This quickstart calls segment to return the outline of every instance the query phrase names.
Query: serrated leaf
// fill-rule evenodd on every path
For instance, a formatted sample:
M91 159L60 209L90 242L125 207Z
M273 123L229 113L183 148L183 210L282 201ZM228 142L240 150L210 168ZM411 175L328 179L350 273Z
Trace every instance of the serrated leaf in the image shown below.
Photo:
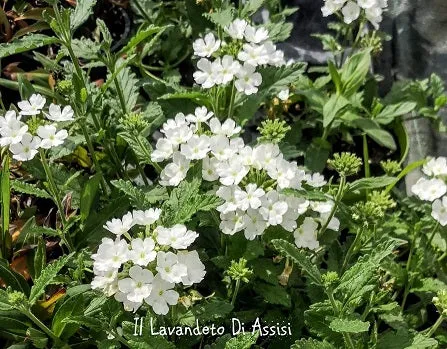
M193 313L199 321L204 323L217 320L226 318L227 315L230 314L234 307L228 301L213 298L209 301L199 304L195 305L192 309Z
M135 75L132 71L127 65L130 60L129 58L126 60L122 59L118 59L116 63L116 77L108 77L108 79L112 79L118 82L119 85L123 94L124 102L126 105L127 112L132 111L136 104L139 95L138 90L138 80Z
M349 184L349 191L354 191L372 189L377 189L385 187L395 182L396 181L396 177L385 176L381 176L381 177L362 178L353 182Z
M216 9L214 12L210 13L205 13L203 14L205 18L206 18L218 26L222 28L223 28L231 23L233 19L234 8L233 7L229 7L225 9Z
M370 326L370 323L355 319L356 320L342 319L335 319L330 322L330 327L333 331L341 333L360 333L368 331Z
M263 5L265 1L266 0L250 0L246 2L241 12L241 17L244 17L249 16L253 14L259 10Z
M237 336L238 337L232 338L226 343L225 348L226 349L250 349L256 342L259 336L259 332L256 331L255 333L242 333Z
M71 30L75 30L83 24L89 17L93 12L93 8L96 3L96 0L77 0L75 10L71 13L70 20L70 26Z
M148 209L150 205L156 202L167 199L169 197L167 191L165 187L137 187L130 182L120 179L118 180L111 181L111 184L117 188L123 193L128 196L132 205L140 209Z
M276 239L271 241L273 245L281 254L290 258L302 268L304 272L306 272L311 280L317 285L321 285L321 274L316 265L312 263L306 254L290 243L288 241Z
M278 284L276 285L272 285L261 283L256 283L254 289L254 290L264 298L267 303L285 306L286 307L291 307L291 298L286 289Z
M184 181L177 187L172 190L169 200L164 203L162 208L163 214L162 220L167 224L171 225L183 223L187 221L196 213L200 211L208 211L213 209L220 205L222 201L220 198L214 195L204 194L199 194L199 189L201 182L196 177L190 181Z
M39 48L45 46L53 44L58 42L58 39L54 37L50 37L42 34L29 34L17 40L7 43L0 44L0 59L16 54L21 53Z
M148 140L144 137L139 134L131 134L128 132L122 132L117 134L124 139L128 144L134 153L137 159L140 164L151 164L151 154L152 148Z
M32 306L45 291L46 286L51 285L49 284L59 283L58 281L54 281L59 272L66 264L68 262L72 255L67 255L60 258L54 262L49 264L43 269L39 278L35 280L34 285L32 286L29 298L29 302Z
M290 349L336 349L333 345L326 341L321 341L313 339L304 339L296 341L293 345L292 345Z
M151 24L146 28L137 32L120 51L119 53L120 55L128 53L130 51L149 37L160 32L161 31L163 31L170 26L161 27L155 26Z

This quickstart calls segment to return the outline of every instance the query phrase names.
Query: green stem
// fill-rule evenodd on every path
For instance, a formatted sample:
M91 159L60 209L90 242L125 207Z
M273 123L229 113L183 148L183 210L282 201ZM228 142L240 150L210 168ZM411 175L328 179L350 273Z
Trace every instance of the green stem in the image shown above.
M443 253L444 254L440 256L437 260L439 262L440 262L446 258L447 256L447 251Z
M93 144L85 124L85 120L83 120L79 122L82 132L87 143L87 146L93 162L94 163L96 172L99 173L101 179L100 180L100 184L103 191L107 196L108 191L108 187L104 177L104 175L97 159L96 156L94 149Z
M146 20L147 22L151 24L153 23L151 19L143 8L139 2L139 0L135 0L134 3L138 10L141 14Z
M337 304L333 295L333 291L331 289L327 289L326 292L332 306L334 312L336 316L339 316L340 314L340 310ZM355 347L351 337L349 333L343 332L343 336L345 343L348 348L355 349Z
M403 295L403 297L401 305L402 311L404 308L407 300L408 294L409 296L410 291L409 291L412 285L412 282L410 282L409 277L409 272L411 265L415 242L416 242L416 234L413 230L412 233L413 233L412 238L409 254L406 265L406 270L405 268L406 274L405 287Z
M327 229L327 228L335 214L339 201L342 199L346 182L346 178L345 176L341 176L340 182L337 194L336 195L334 205L329 215L327 220L320 230L320 231L317 236L322 236Z
M435 333L438 328L442 323L444 320L444 318L442 314L437 320L433 326L432 326L427 334L428 339L429 338Z
M1 224L2 229L1 234L1 257L9 260L10 251L12 242L11 241L11 236L9 232L10 208L10 181L9 160L9 156L6 152L3 162L1 177L1 217L2 215Z
M439 226L439 222L436 222L436 223L430 235L429 239L427 243L427 247L431 246L431 244L433 240Z
M70 253L75 250L69 234L65 230L67 223L64 210L57 186L56 185L53 175L48 163L43 149L39 150L43 167L50 187L50 191L52 192L53 200L57 206L62 225L62 230L61 239L67 247Z
M38 327L45 333L53 340L55 344L60 344L61 340L43 323L29 310L27 309L21 309L21 312L26 316Z
M342 267L342 272L344 272L345 271L352 256L355 252L357 248L359 241L361 241L361 236L363 232L363 229L361 229L356 235L356 236L353 242L349 248L344 260Z
M369 152L368 147L367 138L366 134L363 134L363 154L365 177L368 178L370 177L370 171L369 156Z
M237 279L236 281L235 290L234 290L231 302L232 305L234 306L240 286L240 279Z
M233 117L233 113L235 98L236 93L235 90L235 84L233 80L231 92L230 103L228 111L228 118L232 118Z

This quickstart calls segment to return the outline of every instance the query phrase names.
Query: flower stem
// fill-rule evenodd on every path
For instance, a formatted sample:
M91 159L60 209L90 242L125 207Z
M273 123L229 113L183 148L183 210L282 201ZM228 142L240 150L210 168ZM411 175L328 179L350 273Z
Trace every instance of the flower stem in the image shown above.
M48 182L53 198L53 200L57 206L62 225L62 230L61 239L67 247L70 252L74 251L74 247L72 243L69 235L64 229L67 223L64 210L57 186L56 185L53 175L48 163L43 149L39 149L41 159Z
M329 299L332 306L334 312L336 316L339 316L341 311L340 310L334 298L332 289L328 288L330 289L326 289L326 293ZM348 348L355 349L355 346L349 333L343 332L343 336L345 343Z
M431 244L434 238L434 236L435 236L439 226L439 222L436 222L436 223L430 235L429 239L427 243L427 247L429 247Z
M342 267L342 272L344 272L345 271L350 260L352 256L355 252L357 248L358 242L361 241L361 236L363 232L363 229L362 229L358 232L357 232L356 236L353 242L349 248L344 260Z
M0 191L1 204L1 253L0 257L7 259L9 259L11 250L11 236L9 232L10 208L10 181L9 160L9 156L7 152L4 157L1 175L1 193Z
M346 182L346 178L345 176L341 176L340 182L337 194L336 195L334 205L329 215L327 220L320 230L318 234L318 236L322 236L327 229L327 228L330 223L330 222L334 216L337 209L338 202L342 199Z
M240 279L237 279L236 282L235 286L235 290L234 290L231 302L232 305L234 306L239 290L240 286Z
M43 323L29 310L27 309L20 309L22 313L26 316L38 327L51 338L54 342L54 344L60 344L61 340Z
M444 321L444 317L442 314L437 320L433 326L432 326L427 334L428 339L429 338L435 333L438 328L442 323Z

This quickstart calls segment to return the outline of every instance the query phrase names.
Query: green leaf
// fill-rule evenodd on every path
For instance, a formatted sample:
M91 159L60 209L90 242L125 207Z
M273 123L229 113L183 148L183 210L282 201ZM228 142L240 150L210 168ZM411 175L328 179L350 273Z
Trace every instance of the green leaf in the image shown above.
M346 62L343 66L340 71L340 77L342 81L343 85L343 94L345 97L349 97L356 93L365 81L367 75L369 71L371 64L371 55L370 48L359 52L349 57Z
M127 65L129 63L129 59L126 60L122 59L118 59L116 63L116 68L117 73L115 78L118 82L123 93L124 101L126 105L128 111L132 111L137 103L137 99L139 95L138 86L138 80L135 75L132 71ZM126 65L123 69L122 65Z
M268 30L269 34L269 39L274 42L281 42L285 41L289 38L294 26L292 22L287 22L283 20L282 21L276 22L275 23L271 21L266 23L264 26Z
M24 182L17 180L12 180L11 183L11 189L17 192L25 194L32 195L39 198L43 198L50 199L51 197L46 191L39 188L34 184L32 184Z
M27 336L31 341L33 344L35 348L39 348L42 349L47 348L48 342L48 336L43 332L34 328L31 327L27 329Z
M158 99L164 100L168 100L185 99L190 100L196 104L205 106L209 109L213 108L212 107L212 102L208 94L206 94L200 91L195 91L191 90L193 91L185 91L173 93L169 93L162 96Z
M320 341L313 339L302 339L297 341L292 345L290 349L335 349L335 347L331 344L326 341Z
M262 7L265 1L266 0L250 0L246 2L241 12L241 16L239 17L245 17L253 15L256 12Z
M171 225L183 223L187 221L196 213L200 211L208 211L214 209L222 203L221 199L214 195L204 194L199 194L199 189L201 183L199 179L195 178L190 181L184 181L177 187L172 190L169 200L164 203L162 208L163 214L162 219L165 224Z
M10 183L9 156L5 156L3 160L1 173L0 178L0 186L1 214L1 225L0 246L1 250L0 257L8 259L11 250L12 240L11 235L9 231L10 209L10 203L11 199L10 194Z
M102 45L106 50L110 50L111 45L113 40L110 32L107 26L103 20L98 18L96 21L97 27L102 36L102 40L101 41Z
M306 254L290 243L284 240L276 239L272 241L273 246L284 256L286 256L290 258L301 267L302 270L307 273L309 277L315 284L320 285L322 284L321 279L321 274L315 264L311 262L309 258Z
M397 148L395 141L392 135L387 131L381 128L378 123L372 120L364 118L360 118L352 121L354 125L362 130L370 137L376 142L380 145L392 150L396 150Z
M21 53L32 50L59 42L57 38L48 36L41 34L29 34L17 40L7 43L0 44L0 59L16 54Z
M77 331L80 326L78 323L67 321L72 317L76 317L82 315L84 310L84 297L82 293L71 297L64 296L62 305L58 307L52 321L52 330L56 336L64 340L70 337Z
M137 187L131 182L120 179L111 181L111 184L120 190L124 194L129 197L131 204L139 209L148 209L150 205L156 202L164 200L169 198L167 191L165 187Z
M256 331L255 333L248 333L246 334L242 333L237 336L238 337L232 338L226 343L225 348L226 349L250 349L256 342L259 336L259 332Z
M395 182L396 181L396 177L383 176L379 177L362 178L353 182L349 184L349 191L356 191L372 189L377 189L385 187Z
M55 237L60 237L60 233L56 230L50 228L36 225L35 216L29 218L23 226L20 232L20 234L15 244L23 244L31 242L35 243L34 239L41 236L45 235Z
M217 8L214 12L208 13L204 13L203 16L218 26L222 28L228 25L232 22L233 18L234 9L233 7L229 7L225 9Z
M42 272L46 265L46 241L41 237L38 242L37 248L34 257L33 267L34 273L33 280L35 280L39 278Z
M227 315L230 314L234 307L227 301L215 298L213 298L208 301L195 305L192 309L193 313L199 321L204 323L217 320L226 318Z
M128 42L120 51L119 54L120 55L128 53L137 46L141 43L145 41L146 39L154 34L156 34L163 31L170 26L159 27L151 24L143 30L139 30Z
M343 88L340 74L337 69L335 65L332 61L330 61L328 62L329 72L331 77L334 84L336 88L337 94L338 95L342 92L342 88ZM328 36L333 39L333 37L329 35ZM324 35L321 36L324 37Z
M323 107L323 127L328 127L334 120L339 113L348 105L349 105L349 101L343 97L344 96L334 94L330 98L325 104Z
M91 208L96 197L98 192L101 178L101 174L97 173L88 180L84 186L81 193L80 206L80 210L81 220L84 221L86 220L91 210Z
M140 164L151 164L151 155L152 147L147 139L139 134L135 133L136 134L131 134L128 132L122 132L117 134L124 139L128 144L134 153L137 159Z
M342 319L336 319L332 320L329 326L333 331L341 333L360 333L369 331L370 323L366 322L356 319L357 320Z
M55 280L55 279L59 272L66 264L68 262L72 255L68 255L61 257L56 261L49 264L43 269L39 278L35 280L34 284L31 289L29 300L30 304L33 305L45 291L46 286L52 284L60 282Z
M292 304L291 303L291 298L285 288L279 285L271 285L258 282L254 285L254 290L264 298L267 303L273 304L280 305L290 308Z
M387 186L385 193L389 193L399 181L405 177L405 176L413 171L419 167L423 166L426 162L426 160L424 159L412 163L406 166L397 177L395 181Z
M395 118L409 113L417 107L417 103L413 102L406 102L402 103L396 104L386 106L374 119L378 124L386 125L392 122Z
M4 259L0 259L0 277L6 285L11 287L14 290L23 292L26 295L28 295L30 291L29 286L25 279L22 276L11 269L8 262Z
M78 28L85 22L86 22L89 17L93 12L93 8L96 3L96 0L77 0L75 10L71 13L70 18L70 27L72 31L76 30Z

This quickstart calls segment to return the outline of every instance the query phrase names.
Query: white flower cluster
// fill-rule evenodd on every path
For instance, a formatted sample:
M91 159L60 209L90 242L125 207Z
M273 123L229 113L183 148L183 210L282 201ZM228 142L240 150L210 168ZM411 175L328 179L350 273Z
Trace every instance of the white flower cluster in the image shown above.
M199 70L194 73L195 82L205 88L210 88L216 85L226 85L234 80L234 87L240 92L250 96L258 91L258 87L262 82L262 77L260 73L256 72L256 67L268 65L278 66L285 65L284 54L281 50L277 50L275 45L269 39L269 32L263 27L255 28L242 19L236 19L231 24L224 28L224 32L229 36L230 40L227 42L216 39L213 33L206 34L204 38L197 39L193 44L194 54L199 57L201 57L197 64ZM214 61L209 60L210 57L215 57Z
M129 311L136 311L145 302L150 305L156 314L167 314L169 310L169 305L176 305L180 294L174 290L175 284L180 283L186 286L201 282L205 274L205 268L199 257L197 251L188 251L187 249L199 235L195 232L189 230L183 225L178 224L169 228L156 224L161 214L161 209L152 209L144 210L135 210L126 214L120 219L113 219L105 224L104 228L117 235L116 239L104 238L96 253L92 255L94 276L91 284L93 289L100 289L108 296L114 295L116 300L123 303L125 309ZM134 227L139 227L139 238L131 238L129 232Z
M46 101L44 97L38 94L33 94L29 99L19 102L18 107L20 110L19 114L12 110L8 111L3 117L0 117L0 146L4 147L8 145L14 159L21 161L27 161L33 159L37 153L39 148L48 149L61 145L68 136L67 130L63 129L58 131L56 122L68 121L72 121L74 113L70 106L66 106L62 109L60 105L51 104L47 112L43 111ZM42 114L48 119L54 123L38 126L35 136L29 132L28 125L23 122L22 117L35 117Z
M359 18L363 10L367 20L377 29L382 21L383 17L383 12L388 5L388 0L325 0L325 4L322 8L323 17L329 16L341 10L345 24L350 24Z
M152 161L157 162L170 161L160 173L160 184L167 186L176 186L186 177L192 161L201 161L203 180L212 182L218 181L220 186L216 193L225 202L216 209L220 212L221 221L220 226L222 233L232 235L242 230L246 238L251 240L260 235L270 226L281 225L285 230L295 233L296 243L299 247L317 248L317 221L323 225L328 219L332 208L333 202L313 202L297 197L284 195L279 192L285 188L301 189L303 183L316 188L321 187L327 183L319 173L309 174L298 167L296 162L286 161L278 146L270 143L263 143L253 147L246 145L238 135L242 130L233 120L227 119L222 123L204 107L197 107L194 115L178 114L175 119L171 119L163 125L161 131L165 136L157 141L156 148L152 153ZM297 219L310 208L320 215L314 220L310 216L303 226L297 229ZM333 217L329 227L338 230L339 221ZM315 224L310 224L310 219Z
M447 186L445 182L447 178L447 158L443 157L431 158L423 167L423 172L428 178L424 177L420 178L411 188L412 193L422 200L432 202L432 217L443 226L447 226L447 194Z

